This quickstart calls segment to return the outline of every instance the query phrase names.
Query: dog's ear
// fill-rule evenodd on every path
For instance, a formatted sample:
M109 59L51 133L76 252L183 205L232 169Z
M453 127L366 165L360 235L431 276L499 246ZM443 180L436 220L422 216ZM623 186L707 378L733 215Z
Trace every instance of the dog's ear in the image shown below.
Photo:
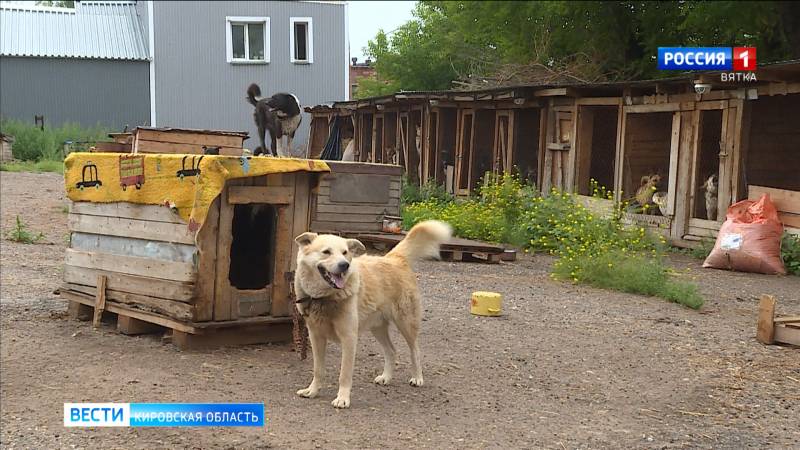
M640 181L640 186L642 186L649 182L650 178L650 176L648 175L643 175Z
M302 247L309 245L315 239L318 237L318 233L309 232L305 232L295 238L295 242Z
M347 243L349 251L353 254L354 257L360 256L366 252L365 246L359 240L355 239L347 239Z

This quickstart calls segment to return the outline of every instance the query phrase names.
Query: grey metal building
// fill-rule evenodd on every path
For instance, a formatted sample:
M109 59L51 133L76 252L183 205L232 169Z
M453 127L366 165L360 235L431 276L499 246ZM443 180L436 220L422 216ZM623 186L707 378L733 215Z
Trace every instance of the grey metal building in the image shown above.
M254 138L257 132L252 118L252 107L245 99L245 90L252 81L261 85L263 96L278 92L292 92L304 106L348 99L349 56L346 2L297 2L261 1L200 2L156 1L90 2L76 2L75 11L65 12L59 8L35 8L3 7L0 11L0 72L1 80L0 115L33 121L33 115L45 115L48 124L70 121L90 125L100 123L115 128L140 125L249 131ZM310 118L305 116L293 144L296 148L305 146ZM255 147L254 139L246 141L246 146Z
M33 122L35 116L44 116L45 125L57 126L65 122L79 123L85 126L101 125L116 129L128 124L132 126L148 123L150 116L148 45L132 2L119 3L77 2L75 9L16 6L3 6L0 10L0 116Z

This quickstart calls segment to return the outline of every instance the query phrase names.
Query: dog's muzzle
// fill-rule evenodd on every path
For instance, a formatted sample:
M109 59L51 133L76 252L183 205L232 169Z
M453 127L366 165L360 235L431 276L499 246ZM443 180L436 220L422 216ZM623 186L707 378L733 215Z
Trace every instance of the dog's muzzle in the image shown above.
M317 267L319 272L324 280L332 287L336 289L343 289L345 286L345 276L349 267L349 263L342 271L343 265L338 266L339 272L331 272L321 265Z

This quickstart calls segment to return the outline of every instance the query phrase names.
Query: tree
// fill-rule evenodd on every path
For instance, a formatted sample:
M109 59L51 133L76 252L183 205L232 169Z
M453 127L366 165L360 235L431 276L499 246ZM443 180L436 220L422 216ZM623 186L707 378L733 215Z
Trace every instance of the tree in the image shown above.
M65 1L37 1L36 4L40 6L56 7L69 8L74 8L75 4L74 0L67 0Z
M800 57L800 2L769 1L659 2L637 1L547 1L543 2L485 1L419 1L414 12L414 18L389 35L382 31L368 44L367 53L374 59L380 86L370 86L385 93L389 89L418 90L449 89L456 80L483 80L488 83L522 74L536 77L548 71L586 81L657 78L672 75L657 70L655 58L658 46L756 46L760 63ZM535 67L541 69L530 74L520 68Z

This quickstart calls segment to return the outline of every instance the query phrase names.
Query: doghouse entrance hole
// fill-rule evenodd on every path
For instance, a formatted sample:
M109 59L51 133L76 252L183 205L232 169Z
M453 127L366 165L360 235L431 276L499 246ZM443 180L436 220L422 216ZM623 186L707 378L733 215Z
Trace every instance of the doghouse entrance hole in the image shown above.
M672 112L659 112L657 113L642 113L628 114L626 128L626 145L624 167L623 198L633 200L643 183L642 178L646 176L659 175L661 180L655 187L657 191L666 191L668 184L673 116ZM651 191L645 195L647 207L646 209L641 205L629 211L650 214L660 215L659 209L652 201L652 195L655 191Z
M519 173L521 179L532 184L538 184L538 170L540 127L540 111L537 109L526 109L518 110L515 122L515 132L513 156L513 160L512 164Z
M706 190L703 186L710 176L716 175L717 187L719 183L719 162L720 145L722 137L722 110L701 110L699 137L698 152L696 163L696 180L693 197L694 201L692 217L710 220L717 220L718 214L714 217L710 217L706 204ZM713 193L713 204L717 204L717 193Z
M265 204L243 204L235 205L232 226L232 242L231 246L229 280L231 285L238 289L263 289L271 283L274 270L275 229L276 231L277 212L274 206Z
M579 177L577 181L578 192L583 195L592 195L593 193L590 180L594 179L598 186L613 190L616 153L617 125L618 119L618 106L582 106L580 122L578 126L579 140Z

